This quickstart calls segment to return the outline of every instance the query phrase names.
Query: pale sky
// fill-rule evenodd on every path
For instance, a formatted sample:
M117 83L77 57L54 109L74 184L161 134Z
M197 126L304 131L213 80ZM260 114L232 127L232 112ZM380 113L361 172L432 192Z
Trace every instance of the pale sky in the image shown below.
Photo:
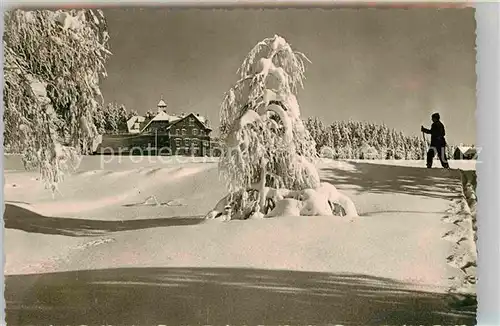
M318 116L327 124L336 120L357 120L384 123L409 135L420 135L420 125L430 125L430 113L440 111L450 143L474 143L476 130L475 111L476 107L475 88L475 22L473 9L412 9L408 10L388 9L299 9L261 10L249 9L211 10L151 8L104 9L109 28L112 55L107 64L108 78L102 81L102 91L106 102L115 101L141 113L155 107L162 94L171 113L196 112L208 117L214 127L218 127L219 108L223 95L237 79L236 71L249 50L261 40L279 33L297 50L305 53L312 62L306 69L305 88L299 92L298 97L303 117Z

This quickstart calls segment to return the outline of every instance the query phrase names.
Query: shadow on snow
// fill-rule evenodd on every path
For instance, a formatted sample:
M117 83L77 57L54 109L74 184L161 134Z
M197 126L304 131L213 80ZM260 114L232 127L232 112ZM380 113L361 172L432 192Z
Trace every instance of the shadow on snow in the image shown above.
M338 168L334 166L325 165L320 171L321 181L327 181L339 187L339 189L353 186L355 191L359 193L367 192L381 194L403 194L448 200L454 198L459 190L457 181L461 178L458 170L434 169L378 164L359 162L348 162L352 167L352 169Z
M9 325L34 324L110 324L115 325L178 324L314 324L335 323L345 325L416 324L475 324L475 297L467 308L448 294L422 292L405 289L405 284L393 280L359 275L252 269L224 268L131 268L123 269L88 270L46 274L6 276L6 320Z
M54 217L44 216L24 208L15 205L5 204L4 218L5 228L21 230L26 232L58 235L73 236L77 237L82 236L99 236L112 232L127 231L159 227L191 225L202 223L204 221L201 217L177 217L146 219L128 220L117 220L113 221L58 217Z

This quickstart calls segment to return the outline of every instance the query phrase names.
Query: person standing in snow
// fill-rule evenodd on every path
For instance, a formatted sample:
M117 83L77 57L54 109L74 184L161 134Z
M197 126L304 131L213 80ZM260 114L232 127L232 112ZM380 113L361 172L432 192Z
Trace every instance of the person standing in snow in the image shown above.
M431 115L432 122L431 129L428 129L421 125L421 131L426 134L431 134L431 140L430 147L427 153L427 168L432 168L433 160L436 154L437 154L443 168L449 169L448 161L446 155L445 127L441 121L439 113L435 113Z

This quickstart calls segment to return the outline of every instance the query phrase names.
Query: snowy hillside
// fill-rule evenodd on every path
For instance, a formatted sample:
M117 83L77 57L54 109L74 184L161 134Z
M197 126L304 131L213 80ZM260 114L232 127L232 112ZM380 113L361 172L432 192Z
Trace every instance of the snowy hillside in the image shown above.
M474 324L474 305L460 308L447 291L462 285L463 273L456 265L456 259L447 263L447 258L456 254L456 246L444 236L461 223L449 223L450 211L457 220L464 214L455 207L461 196L460 172L421 168L423 162L397 162L405 165L396 166L383 162L345 162L323 161L318 165L322 181L330 181L352 198L358 209L361 218L349 219L338 217L287 217L223 223L199 218L226 192L217 174L217 163L187 163L183 164L133 163L127 157L108 163L100 170L99 157L85 157L79 172L61 184L62 196L53 199L35 179L37 174L14 170L12 157L5 162L11 167L5 178L6 211L4 216L5 224L7 321L11 324L49 320L56 323L165 323L275 323L334 322L338 324L419 323ZM463 162L473 171L472 162Z

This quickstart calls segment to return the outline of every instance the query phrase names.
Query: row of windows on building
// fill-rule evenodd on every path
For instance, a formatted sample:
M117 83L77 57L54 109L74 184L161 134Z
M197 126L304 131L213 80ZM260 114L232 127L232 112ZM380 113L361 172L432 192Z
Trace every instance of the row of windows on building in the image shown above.
M183 128L181 129L173 129L171 134L174 135L187 135L187 129ZM203 130L200 130L196 128L193 128L191 134L194 136L205 136L206 134L207 133ZM168 130L166 128L162 130L162 128L158 128L155 130L159 132L166 131ZM152 130L153 132L155 131L153 130Z
M184 146L188 147L192 146L195 147L199 147L200 145L200 141L197 139L188 139L190 138L184 139L176 138L175 141L176 147L182 147L183 145L183 141L181 140L184 140ZM205 141L205 139L202 143L204 147L209 147L209 141Z
M185 135L187 134L187 130L184 128L180 129L174 129L172 134L175 135ZM199 135L206 135L205 131L203 130L198 130L197 128L193 128L192 131L192 135L196 136Z

